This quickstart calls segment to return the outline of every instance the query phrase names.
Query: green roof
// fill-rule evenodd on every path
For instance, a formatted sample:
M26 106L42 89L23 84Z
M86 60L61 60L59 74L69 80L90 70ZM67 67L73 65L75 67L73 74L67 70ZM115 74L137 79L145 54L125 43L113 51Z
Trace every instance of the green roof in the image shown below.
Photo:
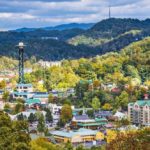
M27 99L25 102L25 103L29 104L33 104L40 103L42 102L38 99Z
M98 126L108 124L105 122L97 122L93 123L78 123L77 125L84 127L87 126Z
M149 107L150 105L150 100L138 100L136 103L140 106L145 106L147 104Z
M105 118L95 118L96 123L97 122L99 122L102 121L100 122L105 121L106 123L107 119Z

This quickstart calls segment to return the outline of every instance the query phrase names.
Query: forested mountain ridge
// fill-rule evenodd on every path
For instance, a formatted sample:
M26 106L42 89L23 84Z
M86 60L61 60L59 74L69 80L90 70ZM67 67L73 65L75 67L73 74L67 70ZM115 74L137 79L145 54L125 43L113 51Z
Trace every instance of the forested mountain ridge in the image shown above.
M48 27L34 28L25 28L27 27L17 29L13 31L22 32L27 32L39 30L48 30L46 31L52 30L56 30L60 31L74 29L81 29L86 30L91 28L94 24L95 23L72 23L68 24L65 24L59 25L52 27Z
M148 36L150 33L150 19L148 19L141 21L137 19L125 19L115 18L111 18L109 19L103 20L94 25L93 27L82 34L72 38L72 39L69 40L69 43L74 45L78 45L82 44L94 47L98 46L115 41L120 41L120 38L127 38L126 40L126 42L128 38L130 40L133 42L132 36L133 38L134 36L134 41L142 39L144 37ZM127 45L125 44L124 44L125 46ZM111 49L111 46L110 47Z
M118 19L112 18L110 19L104 20L96 24L90 29L87 30L77 29L62 30L62 31L55 30L47 31L39 29L40 30L25 32L16 32L12 31L6 32L0 32L0 56L7 56L15 58L17 57L17 51L15 45L20 41L24 41L27 46L25 49L25 58L27 59L35 55L37 59L52 60L73 59L77 59L83 57L87 57L85 58L91 57L113 51L118 51L133 42L138 41L150 35L150 19L142 21L135 19Z

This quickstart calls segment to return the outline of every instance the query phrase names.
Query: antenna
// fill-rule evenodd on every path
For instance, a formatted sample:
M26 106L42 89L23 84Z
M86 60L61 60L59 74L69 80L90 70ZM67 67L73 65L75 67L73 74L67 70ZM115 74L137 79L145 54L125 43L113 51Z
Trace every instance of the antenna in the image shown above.
M111 17L111 6L109 4L109 20Z

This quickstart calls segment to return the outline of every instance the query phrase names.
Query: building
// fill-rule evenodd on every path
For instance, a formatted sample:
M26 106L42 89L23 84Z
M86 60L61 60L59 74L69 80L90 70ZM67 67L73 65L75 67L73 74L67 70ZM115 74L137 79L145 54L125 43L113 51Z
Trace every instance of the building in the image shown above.
M17 84L16 89L16 91L21 92L31 92L29 93L33 92L33 88L32 84L26 84L20 83L22 84Z
M74 144L77 143L91 142L97 140L103 140L104 138L104 134L96 130L95 130L80 128L79 130L73 131L52 131L51 133L54 137L56 142L61 143L65 143L70 142Z
M33 96L33 98L37 99L41 99L40 100L43 104L46 103L44 104L48 103L48 99L49 95L47 92L35 92Z
M29 107L30 108L34 106L35 105L40 105L41 103L42 102L38 99L26 99L25 101L25 105Z
M11 120L17 120L18 115L22 114L25 118L28 118L32 112L32 114L40 113L44 115L45 117L46 113L45 111L40 111L36 112L38 111L31 109L33 110L29 110L21 112L15 115L13 115L7 114L10 116Z
M129 103L128 106L128 116L130 120L133 124L139 125L150 126L150 100L139 100L134 103Z
M117 111L114 115L114 117L118 120L127 119L127 114L122 112Z
M60 67L61 65L61 61L46 61L40 60L38 63L43 67L49 67L56 66Z
M101 118L108 118L112 116L113 116L113 115L112 111L105 111L101 110L99 111L94 114L96 116L94 117Z
M28 99L33 97L34 93L33 92L33 88L32 84L28 84L21 83L17 84L16 89L17 90L12 93L14 99L22 98L23 99Z
M60 114L61 108L62 110L62 105L59 105L50 103L48 106L48 107L52 113L53 114ZM74 106L71 106L72 110L74 110Z
M73 128L84 128L93 129L97 129L101 127L102 126L106 125L108 122L106 118L99 118L91 119L87 116L89 115L83 114L85 115L77 115L73 117L71 125Z

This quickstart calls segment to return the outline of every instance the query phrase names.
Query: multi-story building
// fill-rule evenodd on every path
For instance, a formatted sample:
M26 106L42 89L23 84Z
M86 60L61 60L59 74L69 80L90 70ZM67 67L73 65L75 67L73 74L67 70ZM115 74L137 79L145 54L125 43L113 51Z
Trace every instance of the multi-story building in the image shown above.
M133 124L140 125L150 126L150 100L139 100L134 103L129 103L128 106L128 116L130 120Z
M33 88L32 84L24 84L20 83L22 84L17 84L16 91L13 92L12 95L13 93L13 98L17 98L15 99L19 98L28 99L33 97Z

